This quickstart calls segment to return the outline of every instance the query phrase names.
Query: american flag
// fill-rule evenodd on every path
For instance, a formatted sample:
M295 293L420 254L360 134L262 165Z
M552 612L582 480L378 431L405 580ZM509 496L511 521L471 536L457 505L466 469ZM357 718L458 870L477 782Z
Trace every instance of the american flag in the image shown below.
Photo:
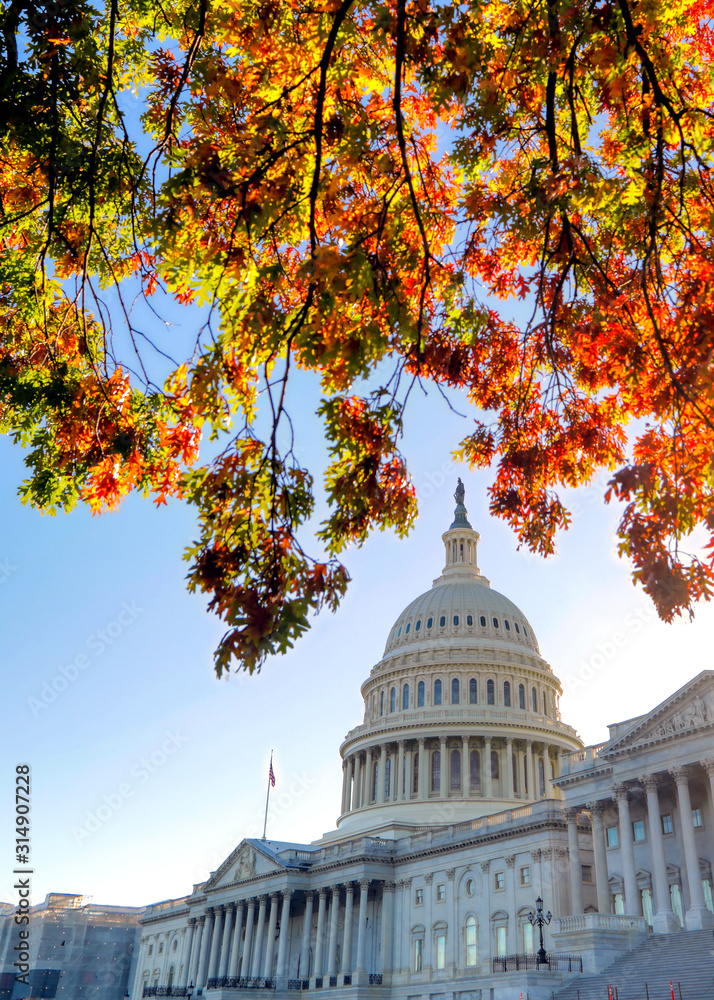
M275 776L272 761L272 756L271 758L269 772L269 779L271 786L275 787Z

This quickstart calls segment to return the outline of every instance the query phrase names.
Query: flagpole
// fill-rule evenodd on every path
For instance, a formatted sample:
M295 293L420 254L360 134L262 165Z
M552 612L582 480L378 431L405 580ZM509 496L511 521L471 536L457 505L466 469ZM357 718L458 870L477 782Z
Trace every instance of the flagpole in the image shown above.
M271 754L267 789L266 802L264 826L263 836L262 839L266 840L267 817L268 813L269 798L271 785L272 765L273 755L273 751L271 748Z

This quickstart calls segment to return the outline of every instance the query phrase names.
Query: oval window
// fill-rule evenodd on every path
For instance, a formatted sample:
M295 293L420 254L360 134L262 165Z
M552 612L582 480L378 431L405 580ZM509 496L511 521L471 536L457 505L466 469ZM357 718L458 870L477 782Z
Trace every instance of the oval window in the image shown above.
M465 887L467 895L472 896L474 892L474 880L469 878L466 883Z
M440 627L444 627L446 622L446 620L445 616L442 615L440 618Z
M510 624L508 620L506 619L504 619L504 624L506 629L510 631Z
M397 634L397 638L399 638L401 635L402 631L402 627L400 626Z
M421 620L417 620L415 627L415 631L419 631L421 627Z
M486 627L486 619L484 615L480 616L480 621L481 627Z
M408 623L406 627L406 628L405 632L408 634L410 630L410 623Z
M516 622L514 622L516 632L519 633L520 633L520 629L518 623Z
M430 617L427 622L427 627L428 629L432 628L433 622L433 618Z
M454 614L453 621L454 626L458 626L459 624L459 616Z
M473 616L468 614L467 619L467 626L471 627L472 625L473 627Z
M495 616L493 619L493 624L494 628L499 628L499 622L497 618Z

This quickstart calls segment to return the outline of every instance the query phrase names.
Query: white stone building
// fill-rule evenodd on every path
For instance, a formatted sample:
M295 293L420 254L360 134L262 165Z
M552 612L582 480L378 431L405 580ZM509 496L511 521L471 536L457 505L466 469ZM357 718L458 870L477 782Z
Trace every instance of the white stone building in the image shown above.
M558 991L575 969L596 970L654 933L712 926L711 863L714 856L714 672L706 671L646 716L610 727L610 742L585 749L575 731L559 719L560 683L540 653L532 626L517 606L491 587L477 566L478 533L469 525L460 482L454 522L443 535L447 563L429 591L410 603L391 629L383 656L362 686L366 714L342 743L343 789L337 829L310 845L258 840L244 840L207 882L195 886L189 897L149 906L142 922L133 997L203 993L218 1000L249 993L336 990L347 999L366 996L404 1000L496 1000L528 992L532 1000ZM555 918L545 934L551 965L534 968L539 934L528 919L539 895Z

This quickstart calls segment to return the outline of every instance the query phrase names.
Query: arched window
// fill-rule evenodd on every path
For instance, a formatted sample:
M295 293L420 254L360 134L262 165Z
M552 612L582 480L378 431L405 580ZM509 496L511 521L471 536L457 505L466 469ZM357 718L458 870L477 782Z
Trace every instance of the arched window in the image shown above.
M418 751L413 752L412 765L412 772L413 776L412 783L412 793L417 795L419 786L418 784L419 780L419 756Z
M481 772L480 753L477 749L470 752L470 790L473 792L480 792L481 788Z
M384 791L385 801L389 801L390 797L391 777L391 755L388 755L386 759L385 768L385 786Z
M450 791L461 791L461 752L457 749L451 751L450 766Z
M467 614L467 626L472 627L473 625L473 616L469 614L468 616Z
M459 680L454 678L451 685L451 700L452 704L459 704L460 699Z
M538 761L539 783L540 795L543 796L545 795L545 779L544 762L542 757L538 757Z
M504 681L504 706L509 707L511 706L511 687L509 681Z
M420 681L418 685L418 697L417 699L418 707L424 707L425 686L424 682Z
M532 689L532 704L533 712L537 713L538 709L537 702L537 692L534 686Z
M477 682L476 678L471 678L469 682L469 704L477 704L478 700L477 693L478 693Z
M409 707L409 685L408 683L403 686L403 693L402 706L403 710L407 710Z
M431 629L433 624L433 619L434 618L430 617L427 622L427 629Z
M510 631L510 624L508 619L504 619L504 623L506 630Z
M446 619L446 617L442 615L439 622L440 627L445 627Z
M480 621L481 627L485 627L486 625L486 617L482 615L481 617L480 615Z
M491 775L492 779L499 779L499 756L497 751L491 751Z
M520 630L519 625L517 622L514 622L516 632L520 634Z
M459 617L458 615L454 615L453 620L453 625L458 627L459 623Z
M381 692L380 703L380 715L384 715L385 713L385 695L384 691Z
M174 982L175 972L175 968L172 964L169 970L169 972L167 981L167 985L169 988L173 986Z
M390 712L392 713L396 711L396 688L392 687L391 691L390 700Z
M520 709L525 710L526 705L525 704L525 688L523 684L519 684L519 705Z
M491 678L487 682L487 702L490 706L495 704L495 691L494 682Z
M434 793L440 791L440 779L441 757L441 752L435 749L432 753L432 768L431 789Z
M436 680L434 684L434 705L442 705L442 684L441 680Z
M407 623L406 627L405 634L408 634L410 630L411 624L412 623Z
M419 631L421 628L421 619L418 619L415 625L415 631Z
M499 627L499 622L497 618L495 617L493 617L493 624L494 628L498 629Z
M477 965L477 927L475 917L469 916L466 921L465 928L465 965L468 967L473 967Z

